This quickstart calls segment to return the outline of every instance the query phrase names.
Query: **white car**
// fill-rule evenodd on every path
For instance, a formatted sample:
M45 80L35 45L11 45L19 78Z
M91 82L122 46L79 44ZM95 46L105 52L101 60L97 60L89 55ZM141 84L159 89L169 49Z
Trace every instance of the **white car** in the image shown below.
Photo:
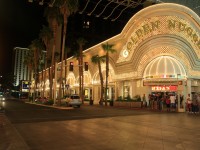
M67 97L67 102L69 106L78 107L80 107L82 103L80 99L79 95L71 95L68 99Z
M2 95L0 95L0 101L5 101L7 99Z

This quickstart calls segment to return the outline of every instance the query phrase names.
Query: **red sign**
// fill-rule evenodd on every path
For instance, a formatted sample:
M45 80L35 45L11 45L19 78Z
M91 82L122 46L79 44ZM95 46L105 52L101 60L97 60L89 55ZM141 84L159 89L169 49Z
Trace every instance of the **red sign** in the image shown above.
M151 87L152 91L177 91L177 86L153 86Z

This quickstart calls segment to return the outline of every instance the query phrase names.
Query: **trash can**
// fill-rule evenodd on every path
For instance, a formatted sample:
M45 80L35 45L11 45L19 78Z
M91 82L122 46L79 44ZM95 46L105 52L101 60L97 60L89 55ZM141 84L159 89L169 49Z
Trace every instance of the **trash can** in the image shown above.
M110 106L113 106L113 103L115 102L111 101L110 102Z

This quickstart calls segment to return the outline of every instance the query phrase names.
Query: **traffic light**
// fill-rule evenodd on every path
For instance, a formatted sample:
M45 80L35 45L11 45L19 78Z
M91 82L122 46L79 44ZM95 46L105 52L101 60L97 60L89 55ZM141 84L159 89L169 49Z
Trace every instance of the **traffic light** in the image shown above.
M85 71L88 71L88 62L84 62L85 66Z
M73 62L70 62L69 71L73 71Z

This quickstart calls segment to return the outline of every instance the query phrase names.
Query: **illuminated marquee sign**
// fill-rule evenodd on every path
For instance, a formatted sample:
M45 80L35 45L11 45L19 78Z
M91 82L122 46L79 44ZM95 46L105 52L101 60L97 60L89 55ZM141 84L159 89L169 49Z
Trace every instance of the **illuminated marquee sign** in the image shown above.
M158 18L152 18L147 21L142 23L140 27L136 29L134 33L131 36L126 44L126 50L130 53L133 48L144 39L149 37L153 35L164 34L174 34L182 37L187 39L188 41L190 38L190 42L193 43L200 51L200 37L199 33L194 30L194 29L187 21L174 16L164 16L166 17Z
M177 86L153 86L151 87L152 91L164 91L162 92L167 91L177 91Z
M21 88L22 92L28 92L29 88L29 81L22 81L22 83Z

